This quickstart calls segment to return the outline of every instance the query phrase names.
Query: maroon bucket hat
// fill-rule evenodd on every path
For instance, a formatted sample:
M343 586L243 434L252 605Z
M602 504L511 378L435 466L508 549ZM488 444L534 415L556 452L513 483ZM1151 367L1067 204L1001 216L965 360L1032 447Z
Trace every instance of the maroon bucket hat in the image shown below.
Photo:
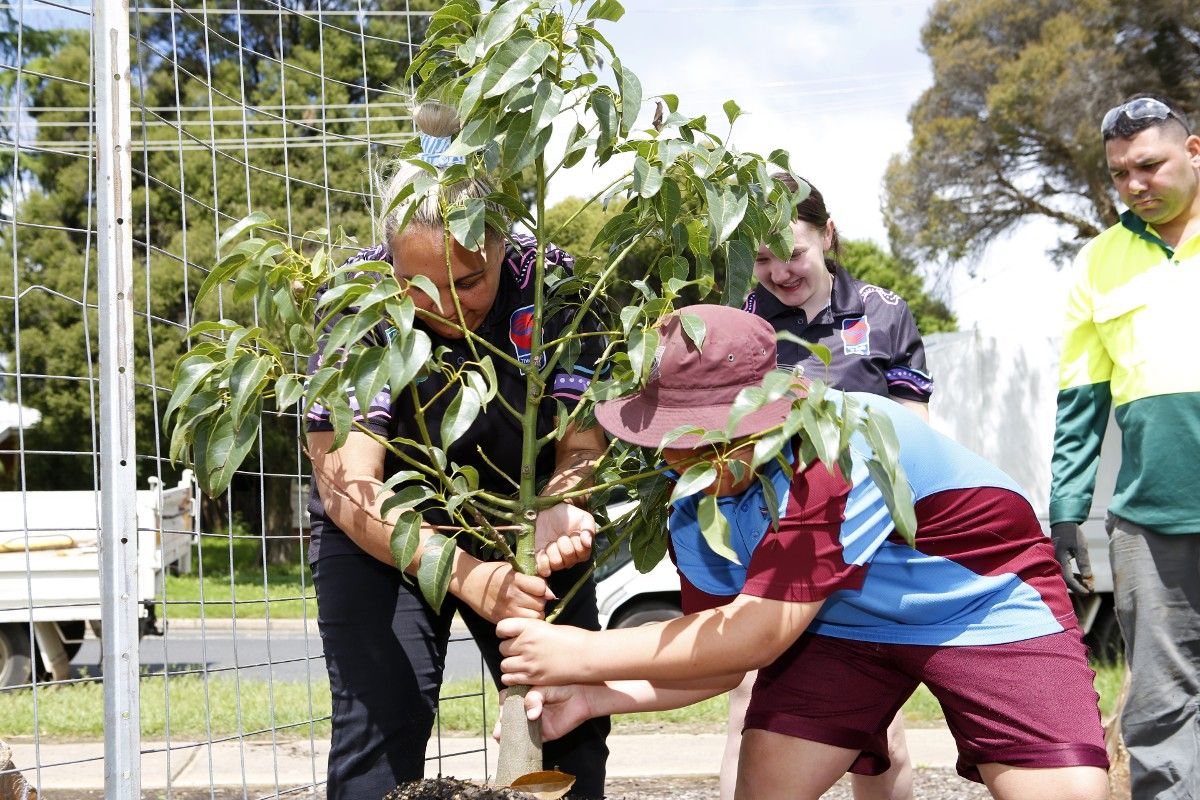
M660 328L660 343L648 383L643 389L629 396L597 403L594 411L601 426L615 437L643 447L659 447L665 434L686 425L709 430L725 430L734 401L744 388L759 386L766 375L776 368L776 335L770 323L743 310L717 305L693 305L672 314ZM733 432L732 438L747 436L783 423L795 398L789 395L743 417ZM696 316L705 323L705 335L699 349L684 331L679 315ZM691 448L702 443L702 434L684 434L668 444L674 448Z

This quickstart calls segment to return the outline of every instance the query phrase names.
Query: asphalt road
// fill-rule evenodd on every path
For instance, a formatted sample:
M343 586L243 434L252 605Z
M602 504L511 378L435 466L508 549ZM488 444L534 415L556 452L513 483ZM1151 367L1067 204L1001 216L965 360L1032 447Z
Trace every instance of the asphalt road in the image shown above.
M303 630L277 630L239 629L235 638L232 631L225 627L211 630L173 628L164 636L147 636L141 640L140 659L144 669L156 673L169 669L173 673L207 670L209 676L236 676L242 680L268 680L300 682L327 677L320 637L314 633L306 635ZM478 649L467 633L455 631L448 646L444 681L477 678L483 668ZM100 641L89 636L71 662L74 674L102 675Z

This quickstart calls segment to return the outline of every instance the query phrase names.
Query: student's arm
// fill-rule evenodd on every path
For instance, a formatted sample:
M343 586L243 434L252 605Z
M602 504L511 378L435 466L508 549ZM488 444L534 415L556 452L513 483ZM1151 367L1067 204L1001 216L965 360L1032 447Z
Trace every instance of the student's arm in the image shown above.
M365 552L388 565L394 565L389 544L392 531L401 510L396 508L385 518L381 511L382 502L391 494L383 490L384 447L367 434L352 431L341 448L331 450L335 433L328 431L314 431L307 434L308 451L319 495L331 520ZM535 618L543 616L545 603L552 597L542 577L518 575L506 562L483 562L461 549L455 548L449 591L486 619L497 620L507 617ZM403 570L411 575L417 574L424 545L435 530L424 523L421 528L421 544L415 557Z
M740 595L729 604L665 622L633 628L593 632L567 626L550 625L534 620L503 620L496 630L505 641L501 644L503 680L506 685L552 685L642 679L653 682L709 678L753 670L771 663L791 645L810 624L823 602L792 602Z
M536 558L538 574L546 578L553 571L567 568L587 560L590 554L596 527L592 515L578 503L560 503L539 513L536 523ZM590 480L594 465L607 446L602 430L597 425L585 431L571 423L562 439L555 443L556 464L554 473L541 494L548 495L564 492Z
M573 684L565 686L542 686L531 689L525 696L526 716L531 721L541 719L543 739L548 741L561 737L588 719L620 713L642 712L680 708L729 691L740 683L744 675L737 674L687 682L614 681L601 684Z

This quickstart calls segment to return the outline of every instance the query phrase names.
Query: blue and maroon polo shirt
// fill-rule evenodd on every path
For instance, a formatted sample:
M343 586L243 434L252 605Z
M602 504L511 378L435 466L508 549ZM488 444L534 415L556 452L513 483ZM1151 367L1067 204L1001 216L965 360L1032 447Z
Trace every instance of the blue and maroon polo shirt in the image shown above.
M865 466L870 447L861 436L852 440L852 473L848 479L816 462L792 476L774 461L768 474L775 483L781 525L774 531L759 481L739 496L720 498L718 505L730 523L732 545L741 563L725 559L708 548L697 521L698 494L676 501L669 520L672 551L682 578L684 610L688 612L720 605L739 593L793 602L825 601L808 630L821 635L880 643L949 646L997 644L1039 637L1075 627L1077 623L1052 547L1026 497L1014 481L984 459L927 426L911 412L889 399L855 392L856 400L888 415L897 430L902 464L913 492L917 522L916 542L911 546L897 533L880 491Z

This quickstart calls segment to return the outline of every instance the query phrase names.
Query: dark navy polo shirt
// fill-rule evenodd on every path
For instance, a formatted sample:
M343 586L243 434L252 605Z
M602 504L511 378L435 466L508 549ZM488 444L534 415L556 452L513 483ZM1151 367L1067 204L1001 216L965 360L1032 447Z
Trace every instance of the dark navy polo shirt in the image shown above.
M490 402L464 434L450 444L440 443L440 421L455 393L451 390L433 401L425 416L432 443L444 449L450 462L477 469L482 489L510 496L520 475L522 442L521 422L497 401ZM532 237L517 234L506 247L497 297L490 312L475 333L519 360L528 361L529 322L534 300L532 280L537 244ZM604 349L603 337L586 337L579 357L570 370L559 368L552 375L550 388L537 413L537 435L541 437L553 432L558 400L571 408L589 386L595 362ZM411 392L407 388L394 398L386 387L364 410L351 398L357 419L373 432L389 439L400 437L421 441L413 410ZM314 482L308 504L312 527L309 562L330 556L363 552L327 515ZM524 374L512 363L493 358L501 395L516 409L525 408L526 382ZM447 348L446 358L461 363L474 359L466 340L441 337L417 320L414 324L430 336L433 350ZM576 313L570 306L543 320L543 342L558 338ZM434 374L415 385L422 404L427 404L445 385L445 376ZM307 431L326 431L334 429L327 410L315 404L306 418ZM539 481L549 479L555 463L554 446L545 446L539 454L536 469ZM382 244L357 253L347 264L374 260L390 262L390 255ZM574 260L566 253L552 246L546 248L546 266L559 265L570 271ZM388 476L407 468L397 456L387 452L383 473ZM434 524L450 524L450 520L440 508L423 509L425 519ZM367 335L376 343L387 342L387 332L379 327ZM585 320L579 330L600 330L591 320ZM309 366L310 375L318 367L315 355Z
M835 271L830 304L810 321L803 310L785 305L763 286L756 287L747 298L743 309L767 319L777 332L785 331L808 341L825 345L832 354L828 370L809 349L793 342L779 341L778 362L781 367L802 366L806 376L823 380L837 389L870 393L927 403L934 386L927 370L922 340L911 312L904 300L895 293L852 277L840 266Z

